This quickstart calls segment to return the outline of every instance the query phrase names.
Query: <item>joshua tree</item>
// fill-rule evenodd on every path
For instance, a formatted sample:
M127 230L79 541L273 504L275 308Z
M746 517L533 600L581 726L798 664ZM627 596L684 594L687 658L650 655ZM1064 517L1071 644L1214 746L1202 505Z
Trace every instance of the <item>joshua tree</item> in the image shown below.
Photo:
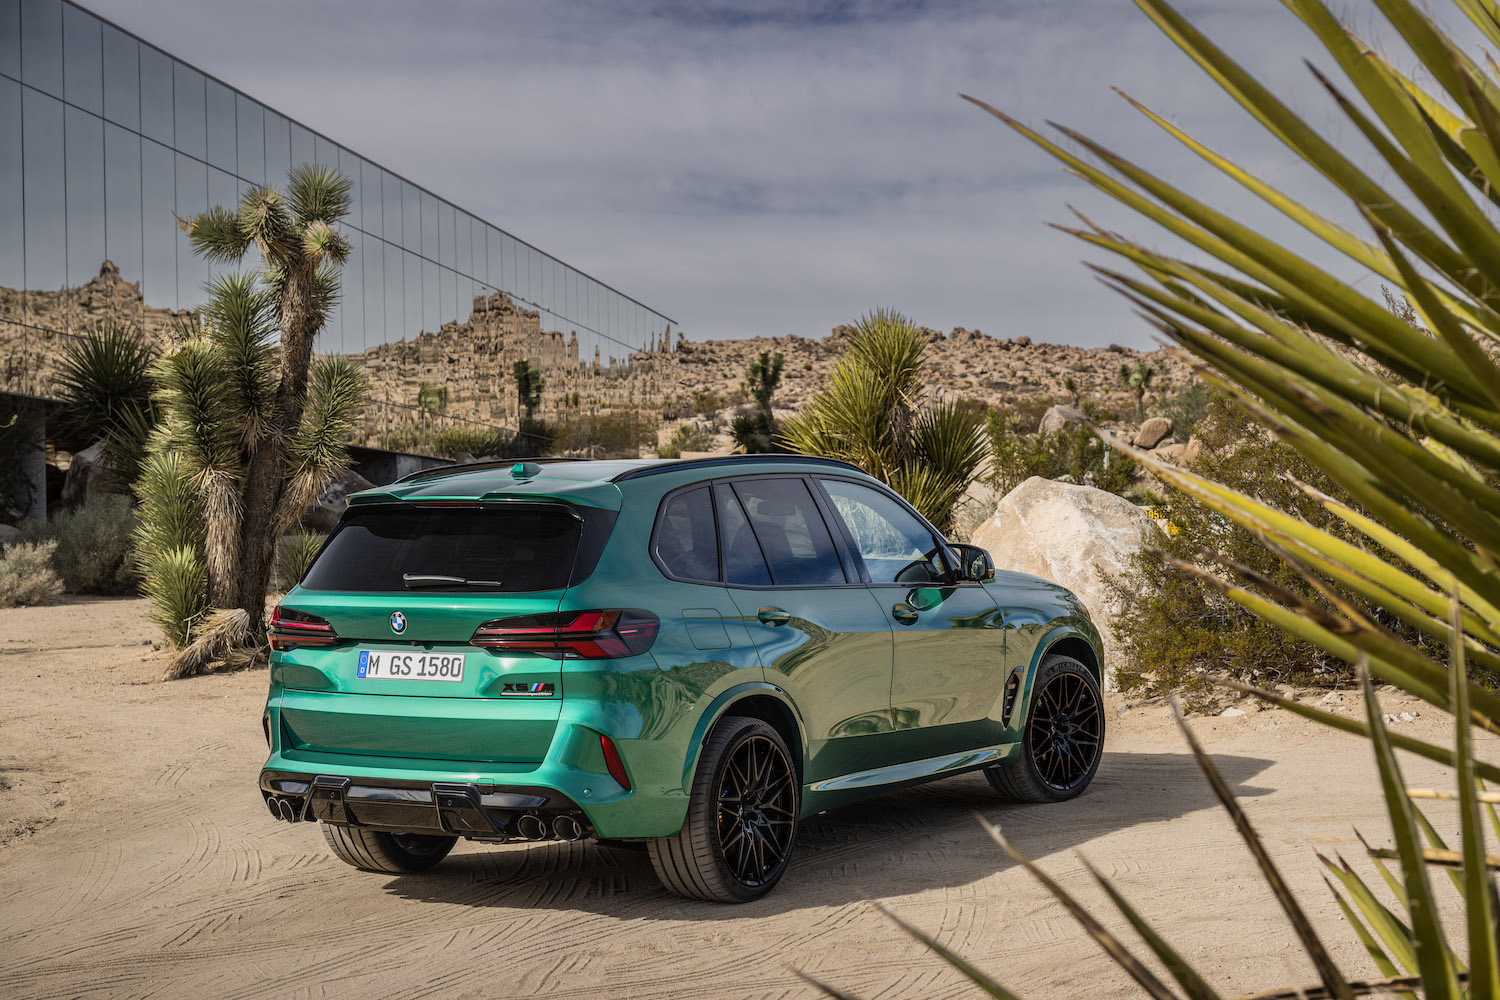
M781 352L771 353L763 350L749 366L746 373L746 386L758 409L768 417L771 413L771 398L781 379L785 359Z
M214 261L236 263L253 247L264 265L259 275L227 274L209 281L210 300L199 322L186 323L179 332L182 341L154 364L155 399L165 419L153 436L137 491L143 501L139 545L148 593L157 605L156 619L180 651L168 675L187 674L216 659L239 656L262 642L265 597L275 569L277 542L331 476L348 464L345 443L366 390L362 372L345 358L312 362L312 344L338 294L338 270L350 247L334 227L348 209L349 180L327 167L304 165L293 170L286 195L272 187L254 187L244 194L236 212L220 206L181 223L196 251Z
M1070 394L1072 402L1071 405L1077 407L1080 402L1080 392L1073 376L1067 375L1064 380L1064 388Z
M540 371L527 360L522 359L513 363L513 374L516 384L519 407L523 411L525 420L532 420L536 409L540 405L545 383Z
M777 426L772 413L771 398L781 379L784 363L783 353L763 352L747 367L745 387L757 405L754 412L741 412L734 417L731 426L731 437L745 454L758 454L782 451L776 442Z
M1120 382L1133 393L1136 403L1137 420L1144 419L1144 396L1155 373L1154 368L1146 364L1144 359L1138 359L1133 367L1122 362L1118 373Z
M857 322L846 353L804 411L783 421L781 440L794 451L838 458L852 462L890 485L938 527L947 530L956 504L976 476L985 454L981 415L976 410L952 404L922 407L918 402L926 356L926 338L918 327L898 313L878 309Z

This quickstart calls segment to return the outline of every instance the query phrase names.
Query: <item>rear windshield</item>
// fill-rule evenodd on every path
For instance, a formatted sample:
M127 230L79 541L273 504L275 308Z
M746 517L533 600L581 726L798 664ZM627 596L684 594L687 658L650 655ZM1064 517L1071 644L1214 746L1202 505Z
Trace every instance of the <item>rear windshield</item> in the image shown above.
M405 576L445 576L485 582L474 590L513 593L550 591L565 588L575 577L575 562L584 525L580 517L592 514L606 518L605 535L613 519L606 511L580 510L577 514L562 505L489 504L477 507L393 506L352 507L300 583L310 590L366 592L409 592ZM469 586L421 586L422 591L470 591Z

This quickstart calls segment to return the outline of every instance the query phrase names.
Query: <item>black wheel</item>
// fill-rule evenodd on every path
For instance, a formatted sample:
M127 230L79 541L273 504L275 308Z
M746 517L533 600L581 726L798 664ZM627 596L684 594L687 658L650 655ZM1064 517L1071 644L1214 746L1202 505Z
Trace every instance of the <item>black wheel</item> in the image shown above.
M339 859L361 870L389 874L412 874L428 871L446 857L456 843L457 837L413 834L395 834L323 823L321 827L325 839Z
M667 888L685 897L728 903L748 902L769 893L785 872L795 837L800 791L790 752L778 732L760 720L730 716L719 723L705 743L695 773L687 817L679 834L647 842L655 873Z
M1104 741L1105 723L1102 700L1096 680L1083 664L1069 656L1050 655L1042 659L1024 729L1020 756L1013 763L987 768L984 773L995 790L1008 799L1026 802L1060 802L1076 797L1089 786L1099 766Z

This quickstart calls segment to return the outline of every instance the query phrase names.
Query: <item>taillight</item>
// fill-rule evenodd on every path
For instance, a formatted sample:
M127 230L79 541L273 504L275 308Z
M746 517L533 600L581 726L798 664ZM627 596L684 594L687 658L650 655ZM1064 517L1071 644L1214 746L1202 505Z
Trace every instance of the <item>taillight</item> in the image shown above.
M302 646L314 646L329 645L340 641L332 626L324 619L307 613L278 605L273 611L268 630L268 638L273 650L283 651Z
M572 611L513 617L486 622L476 630L470 641L474 645L504 653L527 653L553 659L603 659L637 655L649 650L659 629L659 618L650 612L634 609L617 610Z
M631 784L627 774L618 748L608 736L600 734L601 749L605 760L607 770L613 779L627 791L631 790Z

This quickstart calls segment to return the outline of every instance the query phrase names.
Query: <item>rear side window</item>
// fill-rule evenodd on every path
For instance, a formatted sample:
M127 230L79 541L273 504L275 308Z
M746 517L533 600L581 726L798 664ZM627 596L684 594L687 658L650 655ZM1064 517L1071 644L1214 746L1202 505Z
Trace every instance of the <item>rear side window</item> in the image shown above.
M739 501L732 490L725 485L714 486L714 495L717 506L726 582L731 585L750 586L769 586L772 581L763 556Z
M310 590L361 592L409 592L404 576L440 575L500 584L479 588L488 592L519 593L559 590L569 585L584 525L580 517L604 513L582 508L577 515L561 505L492 504L473 507L407 506L388 505L351 508L300 584ZM466 591L470 588L457 585L421 588L423 592Z
M683 580L719 582L719 560L713 512L708 487L703 487L673 496L664 507L656 527L656 554L663 567L671 577Z
M821 586L847 583L841 564L826 526L805 482L800 479L757 479L735 482L734 488L741 501L776 586Z

